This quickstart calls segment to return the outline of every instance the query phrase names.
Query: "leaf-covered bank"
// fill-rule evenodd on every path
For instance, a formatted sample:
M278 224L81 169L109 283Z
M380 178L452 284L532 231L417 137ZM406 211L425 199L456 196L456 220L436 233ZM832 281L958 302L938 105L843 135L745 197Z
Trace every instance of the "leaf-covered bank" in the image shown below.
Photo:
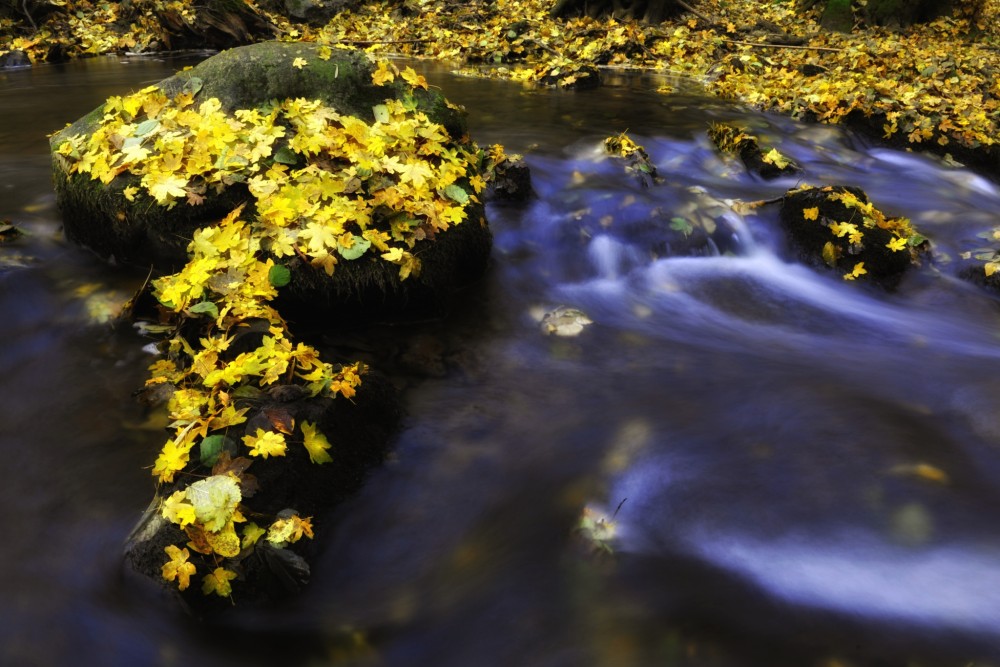
M830 123L849 123L883 142L954 156L995 176L1000 174L1000 155L995 148L1000 118L1000 50L1000 2L986 0L975 17L945 17L903 30L859 25L852 33L829 32L820 26L821 7L806 12L791 2L705 0L692 12L656 25L610 19L551 17L551 0L503 0L463 3L445 0L376 1L342 9L323 24L282 15L252 2L192 6L160 0L140 0L132 4L72 2L57 6L36 24L13 12L0 22L0 58L22 62L107 53L145 52L191 44L178 37L188 33L205 35L227 25L229 44L272 38L354 46L378 53L432 58L453 62L466 73L572 87L597 81L600 67L645 69L673 76L676 83L663 91L690 86L757 108Z

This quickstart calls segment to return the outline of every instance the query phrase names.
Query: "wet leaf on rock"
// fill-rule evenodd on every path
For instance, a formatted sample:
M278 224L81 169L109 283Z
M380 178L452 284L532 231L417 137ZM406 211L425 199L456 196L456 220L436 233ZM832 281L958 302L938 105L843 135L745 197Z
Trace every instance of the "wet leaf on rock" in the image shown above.
M289 284L291 277L291 271L285 266L277 264L270 268L268 275L268 279L271 285L275 287L283 287Z
M565 337L571 337L579 335L585 328L593 322L584 312L578 309L564 306L560 306L542 316L541 327L544 334Z

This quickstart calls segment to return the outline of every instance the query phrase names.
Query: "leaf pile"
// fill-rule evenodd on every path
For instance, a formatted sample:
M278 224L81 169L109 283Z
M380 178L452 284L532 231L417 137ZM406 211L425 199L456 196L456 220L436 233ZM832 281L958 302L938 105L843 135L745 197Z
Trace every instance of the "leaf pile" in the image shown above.
M390 99L374 108L374 123L341 114L317 100L294 99L274 102L266 107L225 113L218 98L195 103L196 91L183 91L170 100L154 85L131 95L108 99L100 127L89 136L74 135L56 147L68 174L81 173L107 184L123 174L135 181L123 190L130 201L142 193L155 204L172 207L181 199L194 206L202 202L207 191L218 193L235 183L245 184L254 200L251 232L261 239L261 250L276 258L301 256L331 276L339 260L355 260L370 252L398 266L402 280L421 269L413 246L466 220L466 205L477 200L487 184L481 172L486 156L471 142L455 142L441 125L430 121L412 98ZM401 72L383 60L372 74L376 86L390 82L397 76L426 89L427 83L409 67Z
M286 455L292 439L303 447L314 464L331 463L330 443L314 423L275 419L268 429L258 428L238 442L229 437L229 431L246 423L249 408L268 390L296 388L302 396L354 397L365 368L360 363L338 366L323 362L317 349L302 343L294 343L284 321L269 303L286 277L272 259L260 260L260 241L239 217L239 208L218 225L197 231L189 247L191 259L180 272L153 281L153 292L163 310L165 325L174 335L162 345L165 357L151 364L146 392L168 392L169 427L174 431L156 459L152 471L161 483L182 486L163 501L160 515L183 530L188 540L186 546L171 545L165 548L170 559L163 567L162 577L185 590L196 567L188 548L195 550L200 565L212 564L215 568L203 578L203 593L229 596L242 559L251 553L262 534L277 549L313 533L309 519L294 518L299 527L290 534L285 530L290 519L275 518L267 529L245 519L245 502L257 489L256 479L247 472L255 460ZM213 474L185 487L177 475L198 478L204 466ZM245 351L233 350L244 336L261 342ZM189 343L193 332L202 333Z
M656 25L583 18L556 21L547 14L552 4L545 0L501 0L463 5L459 8L441 0L414 0L420 12L404 17L395 4L373 2L341 14L319 31L305 31L301 37L327 43L357 43L370 51L464 61L466 73L540 82L553 69L572 62L574 71L587 66L645 69L678 76L717 95L759 108L832 123L844 122L852 113L879 127L882 135L908 143L974 147L993 144L1000 133L1000 1L987 0L977 16L946 17L899 32L873 26L851 34L831 33L819 27L816 13L804 13L792 3L703 1L697 7L711 22L689 15Z

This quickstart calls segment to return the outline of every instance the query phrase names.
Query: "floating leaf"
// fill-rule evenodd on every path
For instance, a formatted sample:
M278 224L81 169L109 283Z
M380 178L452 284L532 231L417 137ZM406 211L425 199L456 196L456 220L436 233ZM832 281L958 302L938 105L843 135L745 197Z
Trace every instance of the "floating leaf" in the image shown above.
M0 243L5 243L14 240L23 235L23 233L18 227L7 221L0 221Z
M584 313L576 308L561 306L543 315L541 325L543 333L564 337L578 336L586 327L594 322Z

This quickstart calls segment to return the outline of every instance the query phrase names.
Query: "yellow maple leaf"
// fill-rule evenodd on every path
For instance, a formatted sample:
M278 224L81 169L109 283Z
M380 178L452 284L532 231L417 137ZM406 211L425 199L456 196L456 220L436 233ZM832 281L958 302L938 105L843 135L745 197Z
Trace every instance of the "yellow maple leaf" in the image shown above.
M393 81L395 77L396 67L386 60L380 60L377 64L372 76L372 80L375 85L380 86L384 85Z
M161 508L161 516L182 528L196 521L196 515L194 506L187 502L186 491L176 491L164 501Z
M886 247L893 251L900 251L904 249L907 244L907 239L900 237L893 237L886 245Z
M237 577L236 573L221 567L217 567L214 571L203 578L202 585L202 590L203 594L208 595L214 593L222 597L226 597L230 596L232 592L232 588L229 582Z
M400 183L412 183L413 187L419 190L424 188L428 179L433 177L433 172L428 163L422 160L416 159L411 159L399 168Z
M183 591L190 585L190 577L196 573L196 566L188 560L190 553L187 548L180 548L174 545L169 545L164 549L170 560L163 565L161 570L162 576L165 581L170 581L177 580L179 590Z
M189 456L190 446L179 445L172 439L165 444L154 464L152 471L154 475L158 477L160 482L167 483L173 482L175 474L186 466L189 460Z
M304 58L298 57L293 60L292 66L296 68L301 69L305 67L308 63Z
M280 518L274 521L269 528L267 534L267 541L279 547L283 547L288 544L296 542L303 537L313 538L313 529L310 518L303 519L296 514L290 516L285 518Z
M843 276L844 280L854 280L862 275L869 273L864 267L864 262L856 263L851 272L846 274Z
M332 48L326 45L320 45L317 50L318 57L323 60L329 60L332 55Z
M835 222L830 224L829 228L832 233L841 238L845 236L850 235L852 238L856 235L860 233L856 225L852 223Z
M418 74L409 66L402 70L401 77L412 86L416 88L418 87L427 90L428 86L427 82L424 76Z
M301 428L304 438L304 445L308 452L312 462L318 464L327 463L332 461L328 451L331 445L325 435L319 430L315 424L308 422L301 422Z
M255 544L267 531L256 524L256 523L250 522L243 529L243 536L240 547L244 549Z
M185 187L188 183L188 178L169 172L157 172L155 173L147 173L142 180L142 184L160 205L172 206L177 198L186 196Z
M261 428L258 428L255 435L247 435L243 437L243 442L250 450L251 455L266 458L270 456L283 456L286 452L287 448L284 436L280 433L269 431L265 431Z
M819 210L818 207L804 208L802 212L804 220L812 220L814 221L818 219Z

